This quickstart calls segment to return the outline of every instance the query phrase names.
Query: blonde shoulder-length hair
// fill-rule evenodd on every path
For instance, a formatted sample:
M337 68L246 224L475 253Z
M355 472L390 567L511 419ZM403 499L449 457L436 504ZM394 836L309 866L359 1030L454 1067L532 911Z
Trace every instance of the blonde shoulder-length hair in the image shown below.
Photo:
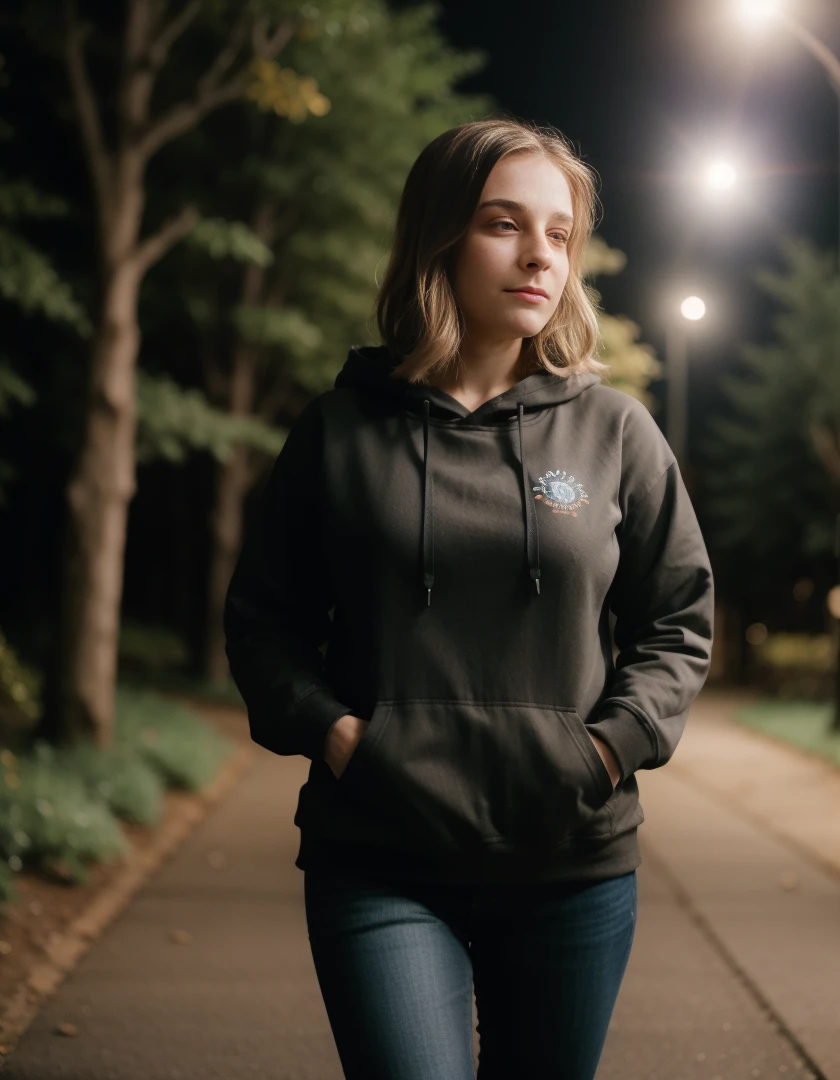
M449 278L461 238L467 233L487 178L496 163L510 153L540 154L553 160L562 170L571 190L574 221L568 243L569 273L560 302L545 327L537 334L524 340L519 364L521 376L541 369L563 377L586 372L606 374L610 367L594 357L599 341L597 294L582 280L582 258L594 229L597 200L594 172L575 153L566 137L557 129L515 119L492 118L467 122L443 132L424 148L410 170L401 195L389 263L376 300L375 311L382 342L399 361L391 375L419 384L457 364L464 323Z

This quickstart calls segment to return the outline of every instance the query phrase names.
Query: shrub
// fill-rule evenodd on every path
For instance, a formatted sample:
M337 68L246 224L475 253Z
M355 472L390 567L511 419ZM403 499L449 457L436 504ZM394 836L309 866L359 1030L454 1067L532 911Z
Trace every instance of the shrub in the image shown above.
M40 711L41 675L34 669L22 662L0 630L0 719L19 727L21 721L30 722L38 716Z
M780 696L819 699L830 697L833 691L836 643L831 634L777 633L769 635L762 643L752 646L758 684L763 688Z
M87 741L70 747L54 747L39 739L26 753L15 754L8 747L0 751L0 900L14 900L13 875L25 867L73 882L87 881L87 865L93 862L110 862L125 855L128 845L118 819L154 826L159 820L166 786L199 790L213 777L235 743L183 705L169 701L150 691L118 686L116 697L114 744L104 750Z

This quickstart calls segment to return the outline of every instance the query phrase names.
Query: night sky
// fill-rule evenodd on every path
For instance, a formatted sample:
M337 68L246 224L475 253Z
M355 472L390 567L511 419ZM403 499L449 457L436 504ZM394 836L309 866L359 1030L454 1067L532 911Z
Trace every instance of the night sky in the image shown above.
M465 90L493 93L503 110L560 128L598 174L602 216L597 232L627 255L628 265L620 276L596 280L608 312L632 317L642 328L641 337L663 358L668 303L695 292L707 301L707 317L689 326L689 458L694 466L705 413L725 407L718 385L721 373L739 370L739 342L768 342L774 303L751 279L755 266L782 267L775 243L784 231L806 236L823 249L836 250L838 231L838 100L823 67L781 26L751 32L732 16L733 0L610 0L580 5L534 0L530 3L492 5L483 0L443 0L441 26L454 45L489 52L488 66L463 84ZM787 11L840 53L840 6L836 0L787 0ZM726 155L740 170L739 194L710 199L698 180L709 159ZM664 427L664 379L650 387L663 404L656 417Z

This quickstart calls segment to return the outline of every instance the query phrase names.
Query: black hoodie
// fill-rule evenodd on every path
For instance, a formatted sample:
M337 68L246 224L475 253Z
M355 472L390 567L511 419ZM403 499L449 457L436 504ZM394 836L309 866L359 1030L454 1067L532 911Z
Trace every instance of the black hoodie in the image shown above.
M712 640L713 580L706 548L673 453L648 410L636 398L600 383L599 376L534 373L472 412L443 390L388 377L396 362L383 346L353 347L334 387L311 401L295 422L271 473L229 586L224 621L230 670L247 706L253 741L276 753L312 759L293 822L302 830L298 868L343 864L429 881L473 884L524 881L594 881L629 872L641 863L636 827L644 820L635 772L666 765L677 747L692 703L708 673ZM370 722L338 779L323 758L324 740L334 721L349 712ZM588 731L609 744L622 770L616 789Z

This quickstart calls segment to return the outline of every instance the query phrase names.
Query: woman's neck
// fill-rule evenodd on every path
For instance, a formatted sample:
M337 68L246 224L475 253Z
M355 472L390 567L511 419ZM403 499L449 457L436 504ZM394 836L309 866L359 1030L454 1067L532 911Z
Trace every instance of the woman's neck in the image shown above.
M500 354L495 357L462 351L456 365L452 365L446 373L429 376L428 385L435 386L456 399L472 412L485 402L507 391L517 384L526 374L521 349L511 360L509 350L507 355Z

